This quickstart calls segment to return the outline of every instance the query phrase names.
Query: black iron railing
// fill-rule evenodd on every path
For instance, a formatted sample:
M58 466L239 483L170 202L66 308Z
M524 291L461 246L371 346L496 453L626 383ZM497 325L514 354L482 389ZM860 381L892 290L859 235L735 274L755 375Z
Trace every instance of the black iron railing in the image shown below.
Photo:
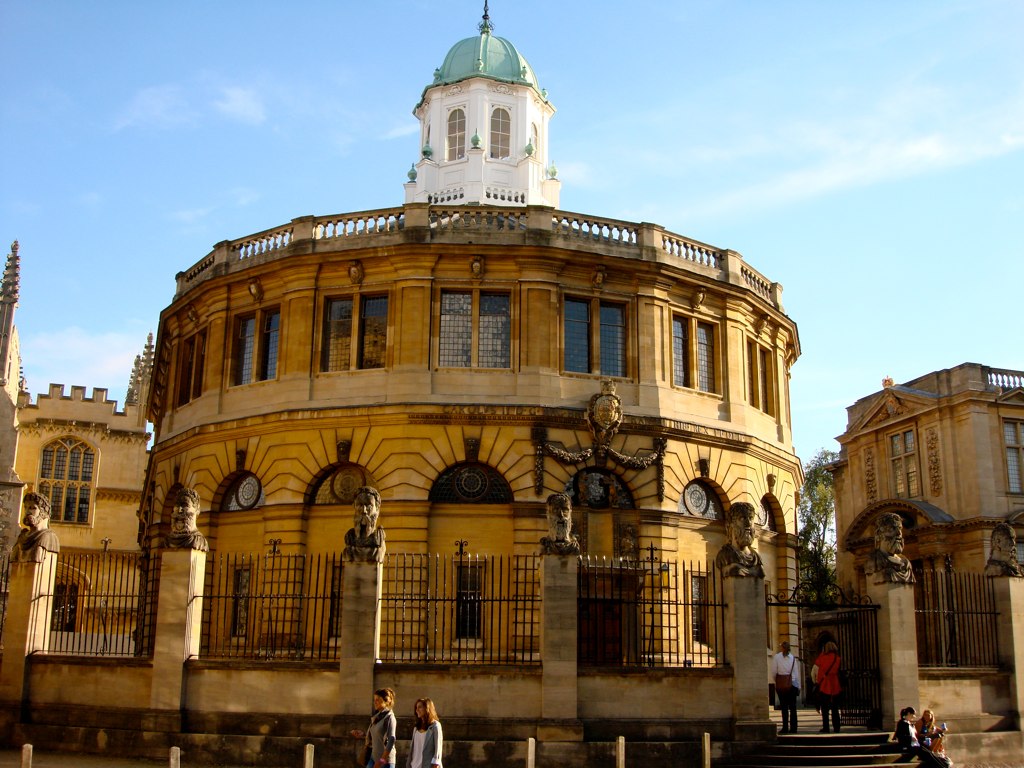
M538 580L539 558L535 556L499 556L394 554L388 556L384 568L381 602L380 659L384 662L463 664L540 664L538 635L540 598Z
M915 596L915 611L918 651L918 662L921 667L999 667L999 655L997 626L998 616L992 579L981 574L956 572L939 569L924 569L916 573Z
M200 657L207 659L289 660L332 661L339 658L342 594L342 562L340 554L287 555L273 551L264 555L238 554L211 555L208 559L204 593Z
M724 605L719 571L715 568L659 560L653 553L644 560L580 558L578 618L578 658L580 666L711 667L724 665Z

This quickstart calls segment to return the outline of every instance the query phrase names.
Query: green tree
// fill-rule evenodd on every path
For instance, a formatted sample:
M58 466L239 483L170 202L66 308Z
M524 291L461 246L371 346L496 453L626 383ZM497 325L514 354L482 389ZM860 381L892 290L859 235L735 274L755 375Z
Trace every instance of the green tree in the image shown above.
M827 603L835 601L838 595L836 580L836 538L834 489L833 476L829 468L838 458L838 453L823 448L804 465L805 478L797 511L798 517L799 574L801 585L801 596L804 600Z

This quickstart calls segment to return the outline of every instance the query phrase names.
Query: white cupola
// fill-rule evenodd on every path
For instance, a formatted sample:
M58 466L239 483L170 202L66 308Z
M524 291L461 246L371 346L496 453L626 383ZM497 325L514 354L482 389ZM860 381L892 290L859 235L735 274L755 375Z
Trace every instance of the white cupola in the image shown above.
M527 61L508 40L493 35L486 2L479 35L459 41L452 47L413 111L421 126L420 159L409 172L410 181L405 184L407 203L515 206L538 205L558 207L560 186L549 152L548 123L555 111Z

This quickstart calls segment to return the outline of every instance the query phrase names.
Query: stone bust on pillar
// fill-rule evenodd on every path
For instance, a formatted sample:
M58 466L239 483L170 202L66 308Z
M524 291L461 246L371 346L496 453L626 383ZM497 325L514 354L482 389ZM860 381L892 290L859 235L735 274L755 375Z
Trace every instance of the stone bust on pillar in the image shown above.
M749 577L764 578L763 565L759 554L751 547L756 535L755 525L756 513L753 505L745 502L733 503L726 515L729 539L716 556L716 566L721 570L723 577Z
M31 492L25 495L23 502L23 522L26 527L22 529L12 548L10 562L42 562L47 552L58 553L60 549L58 535L49 529L50 511L50 503L47 497Z
M572 532L572 506L570 497L564 493L553 493L547 499L546 513L549 531L549 535L540 539L543 554L570 555L578 555L580 551L580 545L578 539Z
M875 549L865 566L866 576L877 575L876 583L896 583L913 584L915 580L910 561L902 554L904 546L902 518L897 513L888 512L880 515L875 522Z
M196 521L200 511L200 496L194 489L182 487L177 494L171 516L171 531L168 541L169 548L190 549L205 552L209 552L209 545L204 535L198 530Z
M1023 577L1024 573L1017 559L1017 537L1012 527L1006 521L997 523L991 535L991 554L984 571L985 576L1000 576Z
M381 503L380 493L374 488L364 485L357 490L353 499L354 518L353 527L346 532L343 559L347 562L361 562L382 563L386 552L386 535L383 529L377 527Z

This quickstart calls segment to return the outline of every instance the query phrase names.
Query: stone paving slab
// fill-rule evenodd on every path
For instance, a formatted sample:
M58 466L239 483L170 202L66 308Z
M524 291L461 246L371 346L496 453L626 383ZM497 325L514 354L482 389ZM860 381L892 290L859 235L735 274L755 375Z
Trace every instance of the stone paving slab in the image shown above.
M33 751L32 768L154 768L161 767L166 768L169 764L169 760L157 761L138 758L117 758L106 756L86 755L47 751L36 749ZM0 768L21 768L22 750L8 750L0 750ZM189 764L186 754L181 757L181 768L199 768L194 764ZM203 766L203 768L250 768L245 766L221 764L217 766ZM301 767L301 759L296 764L296 768Z

